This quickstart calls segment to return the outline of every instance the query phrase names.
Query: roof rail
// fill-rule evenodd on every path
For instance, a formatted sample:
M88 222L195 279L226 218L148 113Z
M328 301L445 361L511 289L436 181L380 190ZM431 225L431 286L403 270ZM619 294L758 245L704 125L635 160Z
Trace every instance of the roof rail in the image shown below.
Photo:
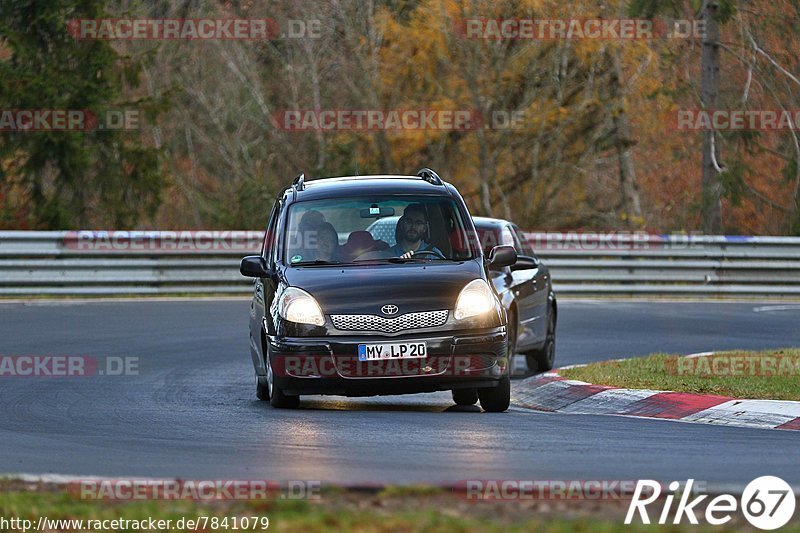
M417 172L416 176L420 177L424 180L434 185L438 185L443 186L443 181L436 172L429 168L423 168Z
M305 177L304 173L301 172L295 179L292 184L294 188L298 191L300 191L304 190L304 185Z

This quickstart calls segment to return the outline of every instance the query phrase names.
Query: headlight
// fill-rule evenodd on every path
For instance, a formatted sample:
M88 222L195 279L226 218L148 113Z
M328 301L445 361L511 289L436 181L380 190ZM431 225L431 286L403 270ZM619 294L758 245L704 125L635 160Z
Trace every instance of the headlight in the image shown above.
M495 298L488 284L483 279L477 279L468 283L461 292L458 297L455 309L455 318L459 320L488 312L495 307Z
M309 294L301 289L294 287L288 287L281 295L278 302L278 314L285 319L292 322L323 326L325 322L321 308L314 298Z

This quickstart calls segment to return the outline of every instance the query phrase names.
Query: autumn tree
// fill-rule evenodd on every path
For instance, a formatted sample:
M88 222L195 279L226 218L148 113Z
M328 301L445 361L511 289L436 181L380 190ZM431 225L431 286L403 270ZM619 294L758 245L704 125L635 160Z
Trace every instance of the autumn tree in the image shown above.
M17 131L5 129L0 135L0 191L4 198L0 211L6 222L36 228L75 228L90 225L127 227L154 213L158 205L163 182L159 151L145 144L134 131ZM159 106L147 98L131 101L124 100L125 89L138 83L141 65L138 61L122 56L107 41L77 41L67 32L67 21L73 18L96 18L107 16L104 0L54 0L46 2L28 2L9 0L0 4L0 73L0 108L7 110L88 110L99 113L108 108L131 106L139 112L141 120L152 118Z

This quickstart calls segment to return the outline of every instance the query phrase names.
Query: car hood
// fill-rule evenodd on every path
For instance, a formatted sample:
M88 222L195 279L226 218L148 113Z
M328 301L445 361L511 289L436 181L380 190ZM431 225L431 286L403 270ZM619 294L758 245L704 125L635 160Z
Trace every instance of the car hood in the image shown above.
M396 305L398 309L392 316L400 316L404 313L445 309L453 311L459 293L468 282L478 278L486 278L482 273L482 266L479 259L461 262L440 262L366 265L362 266L286 268L283 272L283 281L288 285L300 288L311 294L317 300L325 314L373 314L381 316L390 316L380 312L383 305Z

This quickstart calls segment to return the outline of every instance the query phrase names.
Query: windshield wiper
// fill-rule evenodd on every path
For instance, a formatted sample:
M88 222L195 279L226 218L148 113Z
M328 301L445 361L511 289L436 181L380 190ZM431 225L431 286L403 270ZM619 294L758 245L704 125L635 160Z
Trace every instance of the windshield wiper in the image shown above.
M427 262L432 260L419 257L412 257L407 258L395 257L384 259L391 263L396 263L401 264L409 262Z
M317 260L312 261L303 261L292 263L290 264L294 267L299 266L314 266L335 265L342 265L347 263L337 261Z

